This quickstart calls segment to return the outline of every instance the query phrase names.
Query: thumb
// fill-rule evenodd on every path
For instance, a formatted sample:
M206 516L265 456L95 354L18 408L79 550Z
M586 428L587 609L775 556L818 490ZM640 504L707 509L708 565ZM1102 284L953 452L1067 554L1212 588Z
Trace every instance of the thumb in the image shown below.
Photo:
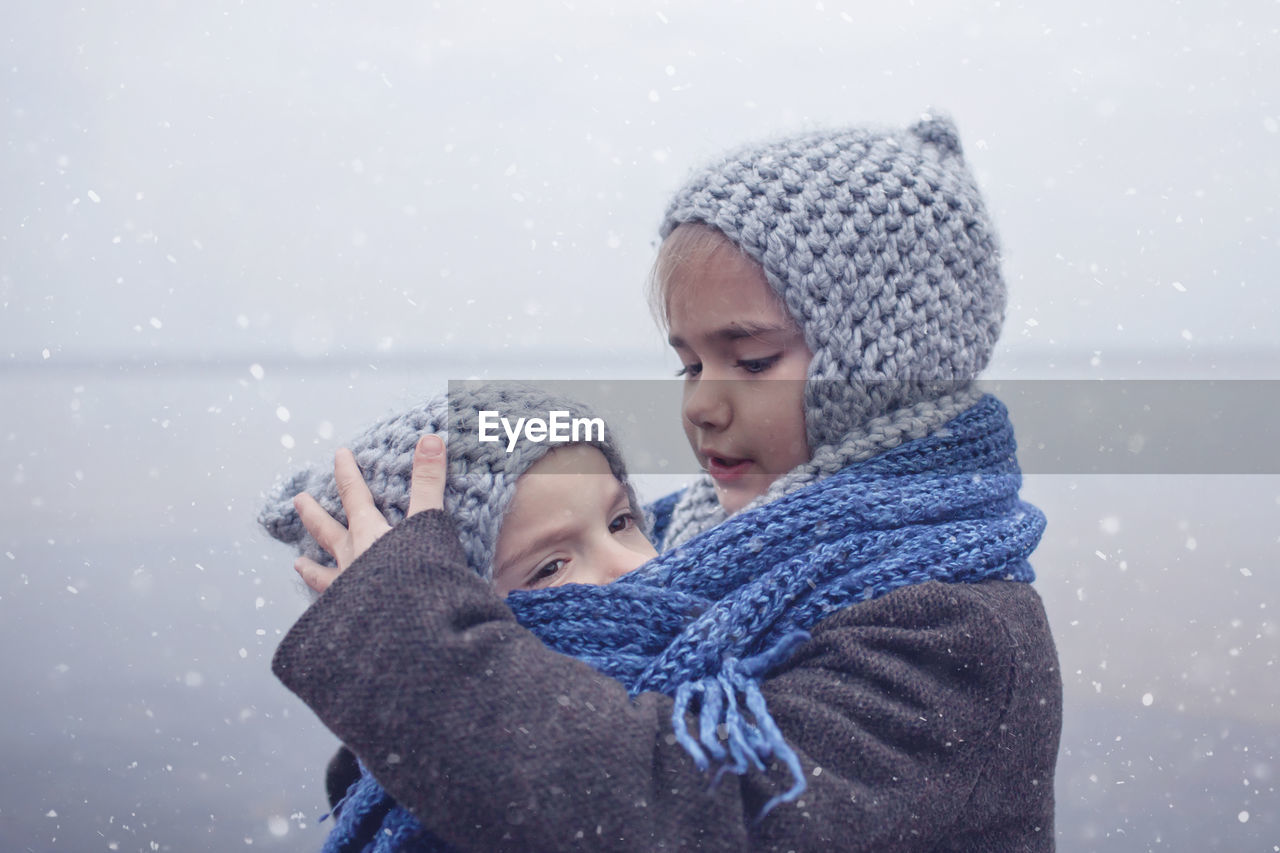
M413 459L408 517L429 509L444 509L443 497L445 481L446 459L444 442L438 435L430 434L422 437L416 446Z

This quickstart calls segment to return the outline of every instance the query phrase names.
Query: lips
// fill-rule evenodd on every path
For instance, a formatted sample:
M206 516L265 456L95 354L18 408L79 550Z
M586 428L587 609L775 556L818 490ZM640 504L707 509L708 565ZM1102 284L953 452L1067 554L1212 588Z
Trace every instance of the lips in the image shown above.
M745 476L751 464L751 459L739 459L717 455L709 452L704 454L706 461L706 469L712 478L723 483L733 482Z

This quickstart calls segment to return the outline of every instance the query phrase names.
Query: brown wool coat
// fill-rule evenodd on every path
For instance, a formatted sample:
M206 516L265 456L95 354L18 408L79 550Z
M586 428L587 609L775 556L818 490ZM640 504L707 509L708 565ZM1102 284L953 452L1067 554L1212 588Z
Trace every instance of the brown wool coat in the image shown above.
M672 735L670 697L647 693L631 699L620 684L544 647L466 565L451 522L442 512L415 515L375 543L300 618L277 650L272 669L368 767L384 787L437 835L462 850L663 849L741 850L1000 851L1054 849L1053 776L1061 724L1061 681L1056 652L1040 598L1030 585L1012 582L918 584L848 608L815 625L809 642L762 685L771 714L803 762L808 788L797 802L780 805L758 824L752 819L770 797L791 784L785 768L726 777L713 789Z

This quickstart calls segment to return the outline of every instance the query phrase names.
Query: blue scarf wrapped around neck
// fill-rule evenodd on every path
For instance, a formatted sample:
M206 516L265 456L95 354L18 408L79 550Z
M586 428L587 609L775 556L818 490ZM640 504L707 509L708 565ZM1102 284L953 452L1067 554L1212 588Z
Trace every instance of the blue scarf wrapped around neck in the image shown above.
M1045 528L1044 514L1018 497L1021 480L1013 432L1004 405L988 395L929 436L910 441L764 505L740 513L607 586L571 585L509 595L506 600L519 622L552 649L581 660L624 684L632 695L654 690L674 697L673 733L701 770L717 765L711 785L723 774L764 770L774 758L790 769L793 785L766 803L760 818L778 803L793 800L806 788L800 762L769 714L759 682L809 637L806 631L829 614L903 587L925 582L1033 581L1029 558ZM451 849L430 833L364 770L341 803L323 851L426 851ZM655 539L661 542L675 496L654 504ZM696 734L690 731L689 717L697 718Z

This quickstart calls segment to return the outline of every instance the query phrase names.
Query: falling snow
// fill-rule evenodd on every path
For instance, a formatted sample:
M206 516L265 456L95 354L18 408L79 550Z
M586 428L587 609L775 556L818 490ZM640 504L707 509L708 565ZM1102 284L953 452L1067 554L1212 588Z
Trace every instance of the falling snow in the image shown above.
M1178 4L1156 17L1117 4L1064 5L1030 16L1018 7L883 6L872 14L807 0L766 18L737 15L728 41L723 15L670 3L596 13L578 3L475 8L400 3L395 34L365 14L286 1L278 10L244 3L215 16L95 4L30 5L30 37L9 43L5 195L16 214L1 227L0 338L4 345L0 470L10 497L0 541L0 633L21 689L6 699L14 728L49 765L33 769L54 793L2 812L31 849L315 848L303 817L323 808L316 777L332 738L269 674L271 652L305 605L287 548L268 541L253 519L274 478L331 458L332 443L392 406L459 375L577 370L655 374L663 356L639 287L651 260L664 194L718 148L782 130L851 120L863 91L878 122L909 119L926 88L951 105L1005 247L1009 308L992 373L1015 378L1275 379L1277 133L1274 61L1275 7ZM1279 499L1273 477L1060 477L1029 471L1023 494L1049 512L1049 527L1032 562L1061 654L1068 721L1056 779L1060 849L1266 849L1277 853L1275 711L1280 705ZM1111 446L1142 461L1162 451L1158 432L1126 422ZM280 15L295 29L267 54L234 46L278 29ZM866 73L850 75L849 37L864 37ZM209 794L201 808L170 808L174 791ZM209 97L173 93L203 78L223 81ZM286 152L284 159L247 156L253 142Z

